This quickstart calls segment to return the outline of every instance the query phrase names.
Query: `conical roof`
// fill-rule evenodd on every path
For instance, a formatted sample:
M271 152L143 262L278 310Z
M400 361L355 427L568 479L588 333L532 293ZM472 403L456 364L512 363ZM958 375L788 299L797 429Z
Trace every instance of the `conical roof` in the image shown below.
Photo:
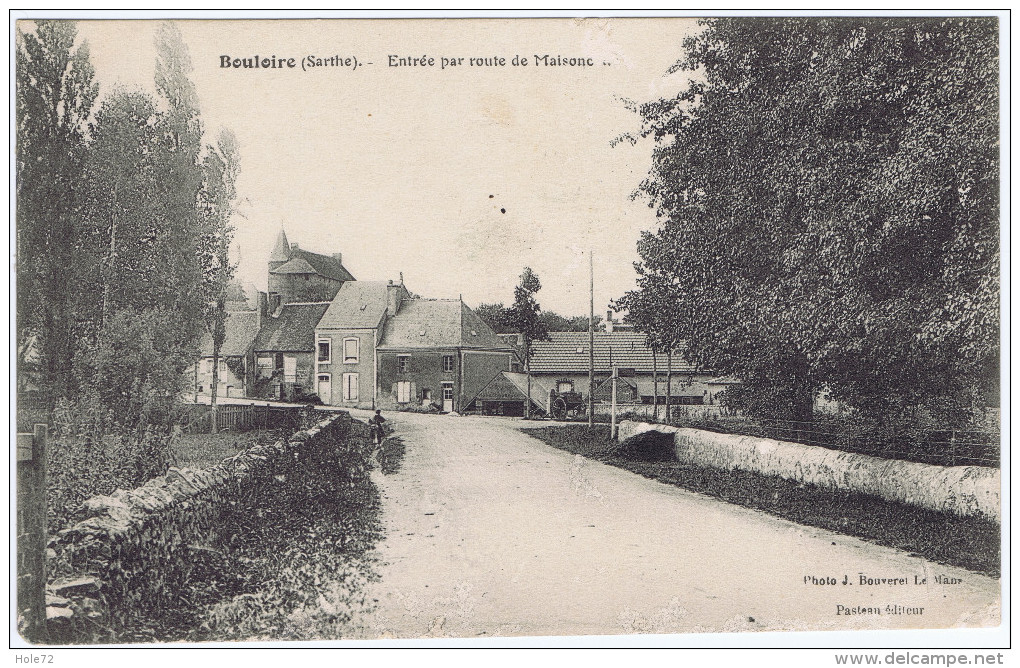
M269 262L285 262L289 261L291 257L290 252L290 245L284 230L281 228L274 247L269 258Z

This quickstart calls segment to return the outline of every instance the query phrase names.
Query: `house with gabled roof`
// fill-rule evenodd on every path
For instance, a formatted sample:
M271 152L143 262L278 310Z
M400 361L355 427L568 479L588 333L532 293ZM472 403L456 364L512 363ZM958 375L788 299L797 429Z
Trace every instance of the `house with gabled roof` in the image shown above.
M431 407L449 412L462 410L465 400L487 384L499 372L510 369L513 352L462 300L436 300L413 298L401 282L360 281L345 283L330 304L315 329L316 349L315 371L317 392L323 403L364 408Z
M264 319L253 344L255 367L253 388L248 396L294 401L302 401L315 395L315 328L330 305L329 301L314 302L295 302L280 304L273 313Z
M420 405L433 405L447 412L464 412L471 403L473 397L501 372L511 370L513 350L459 298L455 299L411 299L402 301L397 313L387 320L381 343L377 347L377 367L376 402L379 406Z
M374 406L377 377L376 349L381 341L387 317L396 313L401 302L411 297L403 284L390 281L356 281L344 283L315 327L316 354L315 371L317 395L326 404L368 407Z
M253 346L261 324L261 312L257 309L252 310L228 311L224 321L224 339L218 354L217 397L246 397L251 390L254 374ZM213 337L209 332L205 332L200 341L200 357L192 370L195 395L210 396L213 380Z

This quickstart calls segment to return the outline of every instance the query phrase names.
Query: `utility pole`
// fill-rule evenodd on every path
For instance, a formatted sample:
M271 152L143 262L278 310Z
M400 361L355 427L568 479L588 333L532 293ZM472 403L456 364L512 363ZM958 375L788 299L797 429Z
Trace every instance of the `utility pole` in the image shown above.
M612 368L612 377L611 375L612 388L611 427L610 438L612 441L616 436L617 398L617 388L618 368L614 365Z

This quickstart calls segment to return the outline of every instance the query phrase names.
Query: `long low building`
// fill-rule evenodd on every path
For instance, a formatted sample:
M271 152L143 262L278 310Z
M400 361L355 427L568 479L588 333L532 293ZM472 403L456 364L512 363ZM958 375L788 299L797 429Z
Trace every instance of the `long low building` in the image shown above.
M701 370L678 354L674 354L671 359L664 353L654 353L646 343L644 334L632 331L598 331L594 336L595 400L610 400L612 385L609 381L614 366L627 371L628 376L619 380L617 387L617 400L624 403L653 403L653 397L658 396L658 403L664 403L667 395L667 368L672 368L669 393L671 403L692 405L713 403L721 386L709 382L717 377L712 371ZM541 380L542 384L561 392L576 392L587 398L589 391L590 346L588 332L550 332L548 341L538 341L533 344L531 367L533 377Z

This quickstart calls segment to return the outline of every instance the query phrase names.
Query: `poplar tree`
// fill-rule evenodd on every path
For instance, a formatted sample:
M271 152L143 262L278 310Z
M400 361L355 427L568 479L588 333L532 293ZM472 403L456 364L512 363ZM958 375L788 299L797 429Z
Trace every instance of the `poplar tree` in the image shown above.
M33 374L40 379L47 406L71 392L71 360L76 334L73 321L75 286L68 281L68 270L75 261L75 221L81 206L83 184L82 167L88 134L88 123L98 92L86 42L76 45L77 31L74 21L19 21L16 30L16 142L15 146L16 194L17 325L19 380L23 381ZM33 349L39 357L39 367L31 370L23 365Z

